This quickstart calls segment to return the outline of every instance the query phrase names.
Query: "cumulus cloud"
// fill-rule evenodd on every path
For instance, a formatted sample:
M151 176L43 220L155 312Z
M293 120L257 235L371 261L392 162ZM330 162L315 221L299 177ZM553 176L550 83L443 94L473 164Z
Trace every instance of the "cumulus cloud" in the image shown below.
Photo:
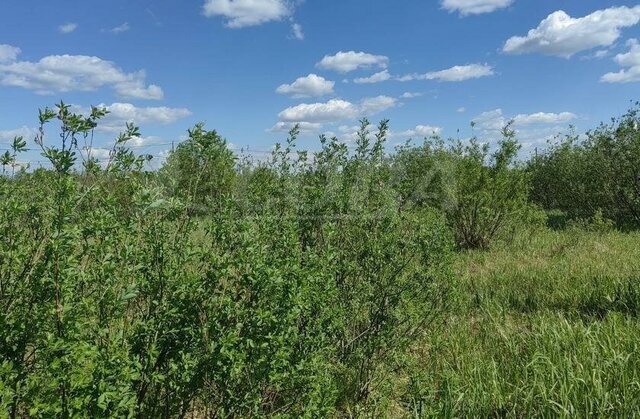
M495 73L492 67L486 64L472 64L468 65L456 66L444 70L419 74L416 73L403 76L398 78L399 81L428 80L434 80L452 82L457 82L484 77L491 76L495 74Z
M46 56L37 62L23 61L16 61L15 52L13 57L9 56L11 60L3 64L0 59L0 85L20 87L34 91L39 94L52 94L61 92L80 91L92 91L102 87L111 87L120 97L142 99L159 100L163 98L163 91L159 86L152 84L147 85L145 71L126 73L113 63L94 56L72 55L56 55Z
M78 24L74 23L68 23L59 26L58 29L60 33L67 34L72 32L76 30L78 26Z
M322 127L321 123L300 122L298 123L299 128L302 133L317 133ZM266 131L273 132L288 132L297 124L294 122L287 122L282 121L278 122L272 127Z
M293 23L291 27L293 37L296 39L300 40L304 40L304 34L303 29L301 25L297 23Z
M317 67L324 69L337 71L343 73L350 72L360 68L369 68L371 67L386 68L389 60L387 56L375 55L363 52L350 51L346 52L341 51L333 55L326 55L317 65Z
M102 161L109 160L111 156L111 149L106 148L92 147L88 147L83 150L85 157L89 157L97 159Z
M500 132L509 120L514 120L513 128L516 130L516 137L524 149L543 144L547 141L569 131L567 123L577 118L575 114L568 112L555 113L541 112L529 114L519 114L510 118L506 117L501 109L496 109L491 111L485 112L475 117L472 121L476 130L476 135L482 139L489 140L500 136Z
M417 125L416 127L408 130L397 132L392 132L390 136L391 137L416 138L427 138L440 135L442 131L441 127L426 125Z
M387 96L381 95L376 97L363 99L359 107L358 112L362 116L366 116L376 114L390 108L394 107L397 103L397 99Z
M496 131L502 129L505 125L507 121L503 114L502 109L495 109L495 110L484 112L475 117L471 121L473 125L481 130L485 130Z
M514 122L514 125L518 126L538 124L555 124L564 123L568 122L577 118L577 116L570 112L553 113L541 112L530 114L521 114L517 115L513 118Z
M276 90L277 93L291 96L295 98L312 97L317 97L332 94L335 83L336 82L327 80L322 77L315 74L310 74L307 76L296 79L293 83L280 85Z
M560 124L570 122L578 117L570 112L553 113L547 112L541 112L529 114L519 114L511 118L505 118L502 109L496 109L491 111L485 112L475 117L472 121L477 128L487 131L498 131L502 129L510 119L512 119L515 127L521 127L533 125L537 125Z
M363 99L358 105L341 99L334 99L322 103L302 104L288 108L279 113L278 117L281 122L331 123L375 114L395 106L397 103L397 99L386 96L380 96L376 97Z
M609 50L598 50L593 54L594 58L603 58L609 54Z
M7 141L12 141L16 137L22 137L27 140L34 138L37 132L37 129L24 126L16 129L8 130L0 130L0 140Z
M354 83L359 84L370 84L382 82L391 79L391 76L388 70L384 70L374 74L368 77L358 78L354 79Z
M129 147L144 148L154 146L162 145L166 145L166 141L162 137L154 136L138 136L140 137L135 137L126 143Z
M513 0L442 0L441 4L443 8L450 12L458 12L463 16L477 14L490 13L509 6L515 1Z
M20 48L5 44L0 44L0 63L12 62L16 60L18 56L21 52Z
M302 104L288 108L279 113L278 117L281 121L288 122L305 122L324 123L338 121L347 118L355 117L358 107L350 102L339 99L333 99L323 103Z
M240 28L258 25L272 21L278 21L291 15L293 11L293 4L288 0L205 0L203 11L206 17L221 16L226 18L226 26L230 28Z
M604 75L601 79L601 81L611 83L621 83L640 82L640 41L633 39L626 42L630 49L627 53L616 55L615 60L622 69L618 72L611 72Z
M184 108L154 107L138 107L129 103L114 103L110 105L101 105L98 107L105 107L109 112L106 118L127 121L134 121L137 123L150 123L169 124L192 114L188 109Z
M126 123L131 122L140 125L168 125L188 116L192 115L191 110L184 108L156 107L138 107L130 103L121 103L117 102L110 104L100 104L96 107L103 108L110 112L98 123L97 131L110 132L119 132L123 130ZM75 104L72 108L73 112L84 114L89 114L89 109Z
M502 51L511 54L539 53L569 58L576 53L594 48L610 46L618 40L621 35L621 29L633 26L640 22L640 5L631 8L624 6L610 8L596 11L584 17L574 18L561 10L554 12L542 21L537 28L530 30L526 36L515 36L506 41Z

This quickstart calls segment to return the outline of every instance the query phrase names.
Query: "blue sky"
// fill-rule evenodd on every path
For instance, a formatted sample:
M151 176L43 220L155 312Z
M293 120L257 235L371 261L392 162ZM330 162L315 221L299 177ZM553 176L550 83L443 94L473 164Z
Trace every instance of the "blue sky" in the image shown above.
M159 165L170 143L184 139L185 130L200 120L223 135L234 147L261 151L284 139L288 128L297 121L303 128L300 147L317 149L319 133L330 133L349 141L359 117L391 119L391 145L437 133L447 137L467 138L474 134L487 141L496 141L498 128L512 117L526 152L545 144L547 138L573 124L580 132L623 112L640 96L640 7L638 1L580 0L216 0L132 0L46 2L31 0L6 0L1 4L0 47L0 150L17 134L32 136L38 109L63 100L81 111L92 105L105 105L112 111L99 133L97 148L104 147L128 119L141 125L143 136L134 143L140 151L156 155ZM23 160L42 160L33 150Z

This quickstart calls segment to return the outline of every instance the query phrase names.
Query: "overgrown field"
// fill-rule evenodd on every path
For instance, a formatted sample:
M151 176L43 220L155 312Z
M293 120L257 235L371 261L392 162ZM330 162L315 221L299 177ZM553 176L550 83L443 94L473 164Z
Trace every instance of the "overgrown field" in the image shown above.
M364 119L354 144L320 136L320 149L313 153L296 149L297 126L266 162L235 156L221 136L197 124L158 172L145 171L146 156L138 156L126 145L141 134L132 123L116 139L107 162L91 157L94 131L106 111L94 107L89 115L76 115L63 103L39 113L40 130L33 142L52 169L23 170L17 165L28 140L17 137L0 159L0 417L518 417L628 417L640 414L639 310L640 306L640 137L637 109L579 138L567 137L529 161L519 160L516 134L509 123L491 146L478 140L446 142L436 138L390 151L386 146L388 120L373 128Z
M398 379L402 391L395 401L402 401L398 416L563 417L632 417L637 415L640 404L640 322L640 233L598 233L575 229L561 232L543 230L507 247L500 247L487 252L467 251L456 258L456 271L460 280L459 305L447 313L443 328L416 345L410 356L407 369Z

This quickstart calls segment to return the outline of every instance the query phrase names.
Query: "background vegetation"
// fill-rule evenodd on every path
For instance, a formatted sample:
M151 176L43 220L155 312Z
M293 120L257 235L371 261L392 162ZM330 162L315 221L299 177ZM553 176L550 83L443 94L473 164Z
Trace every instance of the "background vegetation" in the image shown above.
M640 136L638 108L582 136L562 139L529 161L519 161L516 132L507 124L494 151L476 139L462 143L432 139L385 154L388 120L373 128L363 119L354 148L334 138L320 137L321 149L313 154L296 149L297 127L264 163L236 156L218 133L197 124L158 173L143 170L149 157L135 155L126 145L141 133L131 124L115 140L108 162L102 164L85 149L105 112L94 107L89 115L74 115L64 103L39 112L40 131L34 141L54 169L14 170L27 141L19 137L0 159L0 416L13 417L285 417L634 416L640 403L639 313L640 291Z

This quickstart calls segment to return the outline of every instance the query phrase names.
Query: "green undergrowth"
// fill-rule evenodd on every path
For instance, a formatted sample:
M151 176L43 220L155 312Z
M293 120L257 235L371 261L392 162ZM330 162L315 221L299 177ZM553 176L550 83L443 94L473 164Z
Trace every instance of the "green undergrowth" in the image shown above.
M471 251L459 254L456 263L456 271L460 279L459 300L438 333L427 335L405 360L395 389L394 416L421 417L632 417L639 415L640 397L640 325L638 318L640 299L640 235L615 232L599 233L571 229L566 231L543 231L521 238L510 246L498 247L486 252Z

